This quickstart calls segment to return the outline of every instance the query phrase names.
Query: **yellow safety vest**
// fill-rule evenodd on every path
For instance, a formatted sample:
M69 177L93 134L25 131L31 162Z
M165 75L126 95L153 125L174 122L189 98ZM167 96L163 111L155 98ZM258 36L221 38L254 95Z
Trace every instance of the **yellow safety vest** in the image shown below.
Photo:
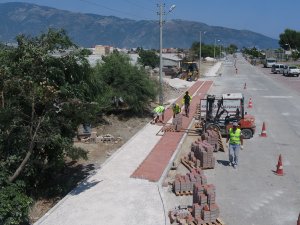
M234 133L232 128L230 128L229 131L230 144L241 144L240 138L241 134L241 131L238 127Z
M155 108L154 111L154 112L159 113L161 113L165 111L165 110L164 106L159 106Z
M177 114L181 112L181 109L179 105L177 104L176 103L175 107L172 108L173 112L173 113Z

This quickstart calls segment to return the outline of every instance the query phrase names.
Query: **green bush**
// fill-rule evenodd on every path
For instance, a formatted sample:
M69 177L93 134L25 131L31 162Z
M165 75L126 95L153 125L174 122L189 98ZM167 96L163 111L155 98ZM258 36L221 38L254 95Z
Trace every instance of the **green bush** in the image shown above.
M0 178L0 225L13 225L28 224L28 213L29 207L33 200L27 196L24 191L25 187L24 182L20 181L13 183L9 183L5 178L5 174L1 171Z

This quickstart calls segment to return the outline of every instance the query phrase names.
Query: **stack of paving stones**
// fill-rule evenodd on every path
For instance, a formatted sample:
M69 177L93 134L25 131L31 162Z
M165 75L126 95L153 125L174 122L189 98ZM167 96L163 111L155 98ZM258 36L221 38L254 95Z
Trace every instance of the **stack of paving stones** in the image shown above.
M214 147L214 152L216 152L220 149L219 136L218 132L214 130L207 130L201 137L202 140L206 140L208 143Z
M211 222L215 222L217 219L219 215L219 208L216 202L215 186L212 184L207 184L203 185L196 185L194 186L193 197L193 209L192 214L195 219L197 225L198 224L199 224Z
M201 141L202 140L199 140L192 143L191 148L191 152L189 152L188 156L189 164L196 168L209 169L211 169L215 167L215 157L213 156L214 148L214 147L205 140Z
M203 185L207 184L207 178L204 174L202 170L199 168L195 169L194 169L189 173L188 173L185 175L181 175L177 174L175 177L175 181L173 183L173 189L176 195L188 195L193 193L194 186L197 184L198 185Z
M177 131L181 131L182 129L182 114L176 114L172 121L172 125L176 126L175 127L176 132Z
M197 104L196 107L196 111L194 117L196 120L200 120L201 114L201 109L200 104Z
M217 206L216 201L215 186L212 184L207 184L195 183L193 190L193 202L192 206L180 206L169 212L170 222L172 223L176 222L179 224L198 224L198 225L215 222L215 224L219 216L220 212L218 205Z

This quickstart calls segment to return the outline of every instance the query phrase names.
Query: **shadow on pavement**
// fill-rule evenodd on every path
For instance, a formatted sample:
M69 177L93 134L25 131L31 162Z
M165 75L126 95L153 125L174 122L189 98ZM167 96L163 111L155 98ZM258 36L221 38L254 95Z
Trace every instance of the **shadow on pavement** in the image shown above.
M217 160L218 165L219 164L222 164L224 166L229 166L229 161L225 160Z
M79 184L80 185L69 194L73 195L77 195L91 188L99 183L103 181L103 180L99 181L83 181L83 182Z

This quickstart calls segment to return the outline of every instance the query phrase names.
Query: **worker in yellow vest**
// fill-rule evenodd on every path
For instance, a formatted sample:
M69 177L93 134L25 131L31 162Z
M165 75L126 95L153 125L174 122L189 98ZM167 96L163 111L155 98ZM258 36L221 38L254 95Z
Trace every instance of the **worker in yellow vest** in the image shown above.
M162 116L162 118L161 122L163 123L164 121L164 117L165 107L161 105L157 106L153 111L154 117L152 121L151 120L151 124L154 124L158 122L159 121L159 117Z
M172 104L173 118L175 118L175 116L181 112L181 107L176 103L174 103Z
M227 144L229 142L229 165L234 167L235 168L237 167L238 163L238 157L240 148L242 151L243 147L243 138L240 127L239 129L238 127L238 123L234 121L233 126L233 127L229 129L228 135L226 141Z

